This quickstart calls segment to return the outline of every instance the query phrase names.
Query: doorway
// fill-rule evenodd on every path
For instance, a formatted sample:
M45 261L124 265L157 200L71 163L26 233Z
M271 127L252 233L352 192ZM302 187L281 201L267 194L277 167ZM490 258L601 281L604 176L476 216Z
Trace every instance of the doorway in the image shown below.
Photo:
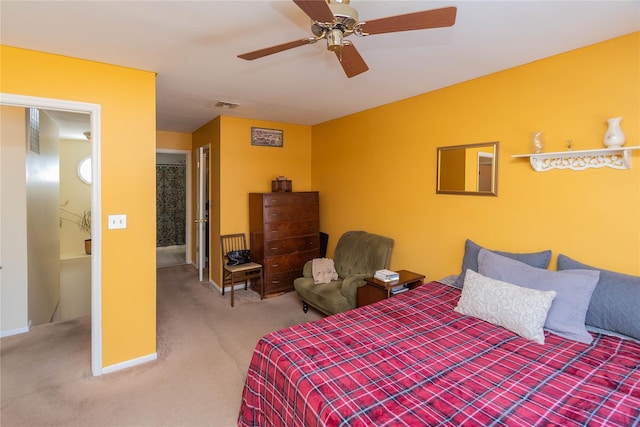
M191 215L191 162L190 151L184 150L158 149L156 153L156 220L157 224L156 243L156 267L162 267L190 263L191 257L191 225L189 219Z
M101 124L101 107L97 104L26 96L2 93L0 100L1 105L25 108L61 111L84 114L88 114L90 118L91 148L91 158L92 166L91 207L92 223L97 224L102 224L101 205L100 134ZM101 266L102 262L101 245L102 236L100 227L93 227L90 232L93 245L91 260L91 368L94 376L102 375L102 310L101 287ZM18 289L13 289L5 293L6 287L2 286L3 295L2 302L3 312L6 305L10 306L27 307L27 292L23 292ZM29 321L26 313L18 313L17 317L20 324L20 328L14 328L16 333L27 332L29 327ZM27 280L15 282L14 287L19 288L27 288ZM4 200L5 192L0 195L3 199L0 204L3 208L11 204L12 200ZM3 277L14 264L0 270L0 284ZM0 248L8 248L10 242L5 242L5 233L3 233ZM27 266L25 262L19 264L18 269L22 265ZM23 257L29 258L26 251ZM20 277L22 273L18 272L17 276ZM3 259L6 252L2 252ZM17 272L8 272L13 275Z
M490 153L478 152L478 174L477 187L479 192L489 192L493 191L493 178L493 155Z

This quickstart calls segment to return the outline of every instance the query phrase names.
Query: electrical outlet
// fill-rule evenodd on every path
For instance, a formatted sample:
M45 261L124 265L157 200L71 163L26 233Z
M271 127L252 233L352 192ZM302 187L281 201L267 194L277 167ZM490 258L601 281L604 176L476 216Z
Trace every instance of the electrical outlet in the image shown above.
M126 229L127 215L125 214L121 214L119 215L109 215L108 218L108 229Z

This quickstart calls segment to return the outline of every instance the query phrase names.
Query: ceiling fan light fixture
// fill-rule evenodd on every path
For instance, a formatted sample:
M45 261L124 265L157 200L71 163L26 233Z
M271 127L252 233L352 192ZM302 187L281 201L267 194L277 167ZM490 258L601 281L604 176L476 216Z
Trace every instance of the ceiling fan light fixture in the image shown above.
M355 47L347 38L352 35L361 36L447 27L455 25L457 7L452 6L436 9L426 10L359 22L357 11L350 6L350 0L292 0L311 20L311 32L315 37L301 39L238 55L241 59L252 60L301 46L315 43L324 38L327 43L327 49L335 53L345 73L350 78L358 75L370 69Z
M358 12L354 8L350 6L348 0L332 0L328 5L335 18L340 21L346 26L351 26L358 22Z
M342 49L343 45L343 32L339 29L332 29L327 32L326 38L327 42L327 49L331 51L337 51Z

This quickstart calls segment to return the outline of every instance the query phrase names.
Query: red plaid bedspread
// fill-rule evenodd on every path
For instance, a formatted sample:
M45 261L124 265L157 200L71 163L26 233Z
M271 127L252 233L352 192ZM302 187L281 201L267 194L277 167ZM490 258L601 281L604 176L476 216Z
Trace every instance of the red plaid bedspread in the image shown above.
M547 333L544 346L527 340L504 329L452 311L460 296L460 290L434 282L379 303L266 335L256 346L247 375L239 417L240 426L487 426L494 425L517 426L547 425L564 426L640 426L640 343L598 334L591 345L574 342Z

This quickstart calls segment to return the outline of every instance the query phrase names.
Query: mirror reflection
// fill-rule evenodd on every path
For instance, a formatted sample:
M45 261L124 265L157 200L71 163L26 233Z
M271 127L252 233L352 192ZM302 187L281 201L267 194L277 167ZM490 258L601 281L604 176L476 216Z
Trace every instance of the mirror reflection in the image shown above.
M497 196L497 180L498 142L483 143L442 147L437 148L437 180L436 193L447 194L476 195Z

